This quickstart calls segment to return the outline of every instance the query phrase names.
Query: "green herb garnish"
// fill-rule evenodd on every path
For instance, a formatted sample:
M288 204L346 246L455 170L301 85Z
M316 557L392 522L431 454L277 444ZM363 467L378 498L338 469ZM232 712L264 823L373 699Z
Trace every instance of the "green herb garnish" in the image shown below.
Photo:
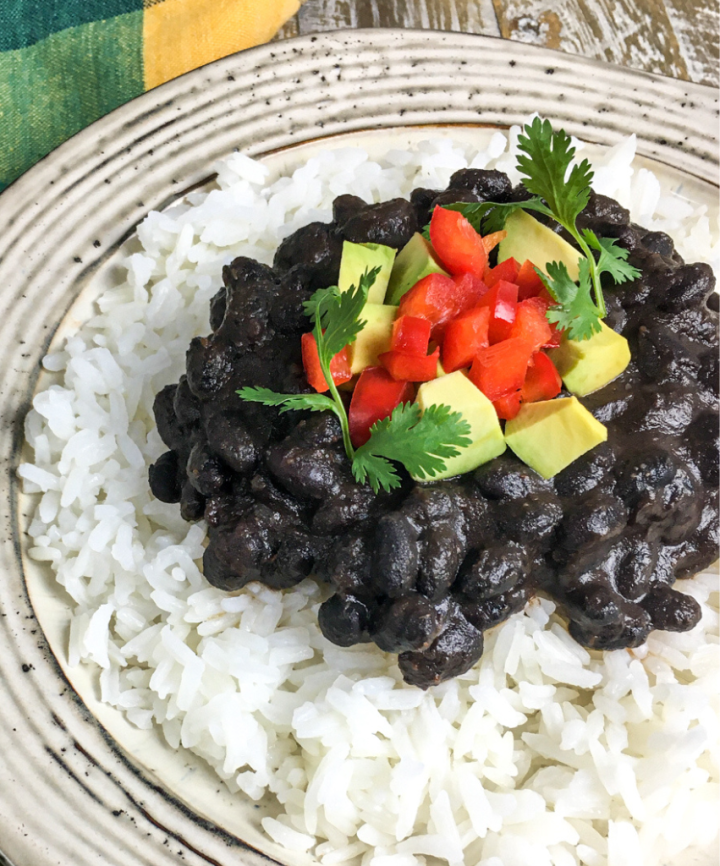
M547 265L547 275L535 267L536 272L558 305L547 310L548 320L567 330L571 339L584 340L601 330L600 321L607 313L600 278L605 272L618 284L640 276L640 272L627 262L628 251L616 245L615 239L600 239L590 229L578 230L576 220L589 201L593 172L587 159L569 169L576 152L565 130L554 132L549 121L535 118L518 139L519 154L517 164L526 189L535 196L527 201L501 204L491 202L453 204L446 207L462 213L478 232L486 234L502 230L509 215L521 209L541 213L555 220L574 238L585 258L579 262L579 279L577 284L571 279L564 263L553 262Z
M402 462L411 474L422 479L434 476L446 468L444 459L456 456L460 453L459 449L471 445L470 426L458 412L452 412L446 405L430 405L422 415L418 403L408 403L397 406L391 416L377 422L372 426L370 439L355 452L352 469L355 477L360 483L368 480L376 494L380 487L389 490L400 486L400 479L390 461Z
M391 416L372 425L370 440L357 450L352 446L347 413L330 371L331 359L346 346L354 342L366 323L360 318L371 287L381 269L377 268L363 274L357 285L342 293L335 287L317 290L304 305L306 314L314 324L313 334L316 341L320 365L331 395L318 394L288 395L260 387L244 387L236 392L243 400L281 408L280 412L305 410L333 412L340 421L346 453L352 462L353 474L358 482L369 482L375 492L397 488L402 482L390 461L396 461L405 465L409 472L421 478L431 477L445 469L444 458L456 456L460 448L471 444L469 424L446 406L431 406L421 415L419 405L409 403L396 407Z

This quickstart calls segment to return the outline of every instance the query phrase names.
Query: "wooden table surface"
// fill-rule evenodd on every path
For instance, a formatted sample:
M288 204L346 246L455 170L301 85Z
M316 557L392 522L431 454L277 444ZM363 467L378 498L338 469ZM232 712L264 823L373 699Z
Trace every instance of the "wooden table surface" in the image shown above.
M716 86L720 84L719 68L720 13L718 0L306 0L300 11L281 31L279 38L339 28L400 27L459 31L496 36L552 48L634 68Z

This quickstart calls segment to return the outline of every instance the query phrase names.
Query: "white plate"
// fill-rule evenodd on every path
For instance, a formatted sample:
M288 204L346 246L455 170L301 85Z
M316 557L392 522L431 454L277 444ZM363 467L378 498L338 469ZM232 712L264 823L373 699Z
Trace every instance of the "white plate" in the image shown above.
M214 160L238 147L283 172L321 148L361 143L372 155L428 137L428 123L463 140L476 140L537 110L579 137L609 145L633 129L649 167L698 203L716 207L716 91L497 40L454 34L372 31L308 37L245 52L194 72L134 101L76 136L0 196L0 351L4 420L0 452L7 468L3 483L0 609L0 846L18 866L87 866L99 862L121 866L177 864L180 851L186 864L256 864L269 862L255 847L285 863L310 863L271 846L258 829L263 811L226 792L202 762L187 753L172 751L154 732L139 732L116 711L97 702L96 682L90 668L68 670L66 660L68 606L48 573L22 557L22 518L33 503L18 500L13 471L18 462L24 416L48 342L85 317L95 295L114 282L118 251L146 211L163 207L189 187L205 181Z

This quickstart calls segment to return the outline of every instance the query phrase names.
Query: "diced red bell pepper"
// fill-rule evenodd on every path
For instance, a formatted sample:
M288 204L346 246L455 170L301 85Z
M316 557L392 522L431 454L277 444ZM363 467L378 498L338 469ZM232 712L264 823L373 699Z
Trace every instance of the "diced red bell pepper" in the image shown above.
M441 274L431 274L418 282L401 299L398 311L398 318L405 316L416 317L427 319L431 325L431 335L433 339L439 339L445 324L458 315L478 305L486 292L486 288L482 280L471 274L465 274L453 279Z
M437 378L437 366L439 358L439 347L432 354L424 356L412 355L396 351L390 351L379 355L378 359L391 375L395 379L399 381L424 382Z
M430 339L431 325L430 321L424 318L404 315L394 321L391 345L391 350L414 355L426 356Z
M517 305L517 286L501 279L482 297L481 305L490 307L489 341L491 345L499 342L508 338L515 320Z
M503 420L512 420L518 413L521 407L521 391L516 391L493 402L493 405L499 418Z
M435 206L430 223L430 239L434 250L447 270L452 274L472 273L482 277L488 256L482 238L473 228L467 219L458 212Z
M536 352L531 359L520 394L522 402L533 402L553 399L560 393L562 386L560 375L549 357L544 352Z
M441 274L433 273L418 281L401 299L398 311L398 318L405 316L416 317L427 319L433 326L449 317L454 309L455 284L451 277Z
M442 351L442 362L444 370L449 373L470 365L479 351L489 345L488 332L490 316L490 309L486 307L477 307L460 316L447 324L443 338Z
M549 322L552 336L550 340L542 348L556 348L560 346L563 331L558 327L557 323Z
M484 275L484 281L488 288L492 288L498 281L503 280L512 283L517 283L517 278L520 266L515 259L511 257L498 264L493 268L486 268Z
M483 236L482 239L485 250L488 254L502 241L507 237L507 231L502 230Z
M308 382L315 390L322 393L329 389L321 368L315 337L312 333L304 333L301 338L302 360ZM349 350L348 345L331 359L330 366L330 371L333 381L337 385L343 384L352 378Z
M349 423L351 440L354 447L358 448L370 439L370 429L376 422L389 416L400 403L412 402L415 396L415 388L410 382L396 381L383 367L367 367L361 374L354 389L349 411Z
M531 345L518 338L505 340L480 351L472 365L469 376L472 382L493 402L518 390L522 387L533 350Z
M534 265L530 260L526 260L519 269L515 281L519 286L518 300L522 301L528 298L538 296L544 287L542 280L536 273Z
M547 306L541 298L530 298L517 304L516 316L510 332L510 337L522 338L532 345L535 352L552 339L552 331L545 315Z

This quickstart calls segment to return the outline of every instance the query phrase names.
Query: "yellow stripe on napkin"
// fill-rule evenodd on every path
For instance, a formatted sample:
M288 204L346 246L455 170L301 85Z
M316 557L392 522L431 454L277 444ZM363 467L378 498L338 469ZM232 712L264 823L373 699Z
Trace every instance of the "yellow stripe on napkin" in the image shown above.
M268 41L287 20L298 11L300 0L145 0L143 31L144 78L147 90L195 68L230 54Z

